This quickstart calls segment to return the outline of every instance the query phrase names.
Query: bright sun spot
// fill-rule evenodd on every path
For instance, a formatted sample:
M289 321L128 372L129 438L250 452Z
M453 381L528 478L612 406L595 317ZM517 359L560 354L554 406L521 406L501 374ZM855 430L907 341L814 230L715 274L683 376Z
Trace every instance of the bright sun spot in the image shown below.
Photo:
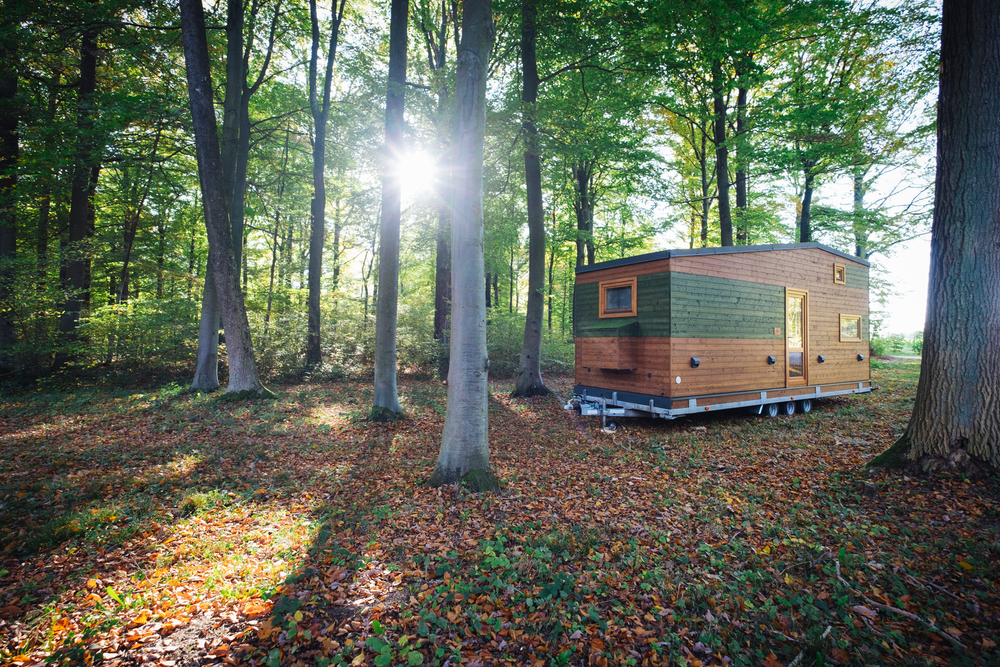
M400 175L402 183L402 196L404 201L412 201L413 199L429 195L434 189L436 174L436 166L433 157L428 153L420 151L406 153L400 166Z

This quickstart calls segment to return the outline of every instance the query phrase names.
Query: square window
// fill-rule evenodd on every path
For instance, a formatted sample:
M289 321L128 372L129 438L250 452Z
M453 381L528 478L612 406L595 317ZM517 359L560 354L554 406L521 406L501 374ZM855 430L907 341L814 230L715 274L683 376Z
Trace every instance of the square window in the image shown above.
M636 316L637 293L636 295L637 282L636 277L600 282L600 309L599 318L614 317Z
M834 282L837 284L846 284L846 269L845 265L841 264L834 264Z
M859 342L862 340L861 331L861 323L862 319L860 316L840 314L840 342Z

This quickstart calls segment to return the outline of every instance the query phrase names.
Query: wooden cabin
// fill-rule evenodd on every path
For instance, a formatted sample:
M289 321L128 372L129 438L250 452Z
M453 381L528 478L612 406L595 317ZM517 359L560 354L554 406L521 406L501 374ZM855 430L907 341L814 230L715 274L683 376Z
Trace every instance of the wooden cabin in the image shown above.
M576 396L595 414L674 417L695 412L744 407L770 413L808 411L815 397L871 392L868 340L869 300L869 263L818 243L670 250L577 267L574 303ZM592 411L597 404L603 412Z

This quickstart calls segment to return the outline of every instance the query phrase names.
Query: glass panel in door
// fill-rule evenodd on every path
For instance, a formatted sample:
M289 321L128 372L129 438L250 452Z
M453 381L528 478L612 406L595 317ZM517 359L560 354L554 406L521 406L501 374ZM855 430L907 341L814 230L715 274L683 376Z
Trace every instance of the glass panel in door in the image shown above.
M807 343L807 293L803 291L786 289L786 362L787 376L786 386L803 385L807 383L807 368L805 362Z

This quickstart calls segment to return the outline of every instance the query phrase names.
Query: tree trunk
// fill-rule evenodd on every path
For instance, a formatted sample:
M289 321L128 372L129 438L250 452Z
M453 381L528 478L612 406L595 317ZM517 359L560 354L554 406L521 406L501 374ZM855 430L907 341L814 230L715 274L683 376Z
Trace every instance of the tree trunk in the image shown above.
M573 166L572 171L576 197L574 201L574 207L577 219L577 236L576 245L577 253L576 266L594 263L593 227L594 207L594 196L592 184L593 165L592 161L584 160Z
M867 189L864 171L859 166L853 176L853 214L852 229L855 242L855 256L867 261L869 255L868 250L868 228L866 223L864 201Z
M812 241L811 234L811 204L814 188L814 183L815 175L811 172L814 165L811 161L804 168L805 181L801 206L801 210L799 222L799 242L805 243Z
M871 462L876 465L915 463L928 473L946 466L960 470L981 467L1000 469L1000 271L1000 127L1000 5L993 0L943 0L938 116L937 161L928 302L920 377L912 418L905 433L894 446Z
M716 149L716 173L721 240L722 247L733 245L732 221L729 192L728 149L726 136L727 126L727 107L724 95L724 85L721 61L715 59L712 64L712 76L714 117L713 138Z
M13 351L16 341L16 328L12 317L14 294L13 282L14 272L13 264L16 257L17 223L17 179L16 170L19 154L19 142L18 127L20 116L16 101L18 74L18 47L16 31L10 30L0 43L0 114L0 371L12 371L16 366Z
M238 273L240 268L239 255L242 243L237 243L233 215L237 155L239 147L241 93L245 76L243 61L244 8L241 0L227 0L226 51L226 77L221 136L221 162L223 191L226 198L234 240L233 246L236 257L235 267ZM208 291L215 288L216 282L207 263L204 287L195 374L191 388L195 390L212 391L219 387L218 372L218 350L221 318L219 299ZM213 364L214 368L206 368L202 364Z
M738 142L737 167L735 182L736 192L736 214L737 224L736 239L738 245L746 245L749 239L748 220L747 164L748 149L745 142L746 126L746 112L748 89L740 87L737 94L737 109L736 130Z
M399 276L399 245L401 209L401 160L404 150L404 97L406 82L407 25L409 0L392 0L391 5L388 80L386 103L385 142L379 252L379 296L376 308L376 327L373 407L370 415L374 421L394 421L402 415L397 388L397 356L396 343Z
M707 135L705 131L701 131L701 152L699 157L700 171L701 199L700 226L700 235L701 247L704 248L708 246L708 225L711 202L710 195L710 183L707 158Z
M530 397L549 393L541 377L540 370L541 343L544 312L545 266L545 235L539 145L535 120L535 111L539 82L536 55L536 34L537 0L523 0L521 30L522 84L522 127L524 131L524 157L529 238L528 285L525 326L517 380L512 396Z
M552 223L553 243L550 254L548 268L548 279L547 283L548 295L548 329L551 335L553 328L553 274L556 251L556 245L555 240L557 231L555 210L552 211Z
M92 175L97 158L94 145L92 108L96 82L98 54L97 31L89 27L82 35L80 43L80 78L78 86L77 130L79 134L76 161L73 171L69 221L69 236L70 254L65 267L66 287L68 294L59 323L59 330L65 341L70 342L76 340L76 331L84 305L88 301L89 253L87 246L90 229L89 217L91 206ZM73 358L73 354L59 353L53 366L58 369Z
M209 275L215 277L215 288L226 333L227 354L229 361L229 382L226 393L242 392L269 393L261 384L257 367L242 293L239 286L225 194L218 135L213 104L208 51L203 9L200 0L180 0L183 38L188 87L203 204L209 243Z
M488 428L488 360L486 344L486 315L484 294L483 165L487 70L493 39L491 0L466 0L464 4L461 47L458 51L456 98L455 167L452 248L454 262L452 292L452 328L447 409L440 451L434 472L428 482L432 487L462 481L474 491L494 489L499 486L489 463Z
M329 117L333 67L339 38L339 30L343 16L346 0L341 0L339 11L333 11L331 31L326 62L322 101L317 100L317 71L320 37L316 0L309 0L312 37L309 70L309 97L314 126L313 159L313 198L311 204L311 228L309 250L309 264L306 363L311 366L322 363L321 340L321 320L320 301L322 289L322 257L325 234L325 220L326 194L324 172L325 168L325 142L327 121ZM336 9L335 0L332 9Z

